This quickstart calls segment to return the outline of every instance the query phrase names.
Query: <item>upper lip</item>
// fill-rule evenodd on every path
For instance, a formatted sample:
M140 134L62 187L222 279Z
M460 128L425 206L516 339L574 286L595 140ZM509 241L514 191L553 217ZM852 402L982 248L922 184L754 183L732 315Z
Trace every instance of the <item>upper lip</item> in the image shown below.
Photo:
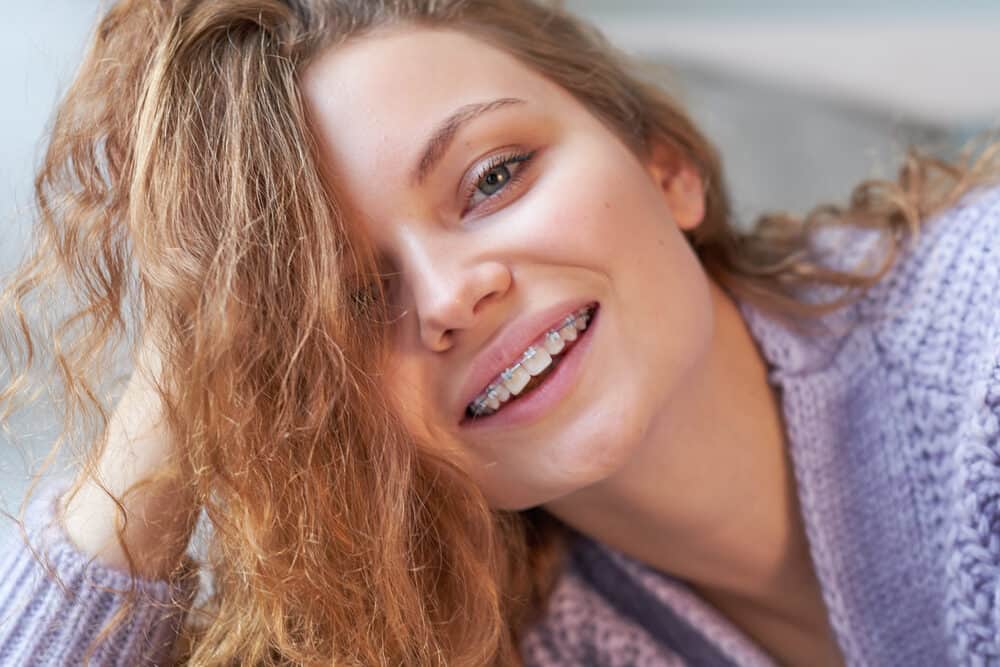
M519 361L524 350L547 331L557 327L567 316L594 302L587 299L577 299L564 301L547 308L525 315L510 322L498 331L491 341L473 358L460 395L463 401L461 407L463 414L468 405L498 376L506 369Z

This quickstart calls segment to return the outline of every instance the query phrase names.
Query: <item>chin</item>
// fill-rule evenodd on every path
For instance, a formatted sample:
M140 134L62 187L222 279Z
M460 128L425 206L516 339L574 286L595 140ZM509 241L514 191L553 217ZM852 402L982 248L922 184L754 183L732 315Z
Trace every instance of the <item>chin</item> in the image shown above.
M505 475L493 474L482 486L491 506L503 510L522 510L549 503L609 479L626 466L643 442L649 425L632 403L630 410L612 410L610 405L596 408L544 448L533 448L530 459L509 464ZM627 400L619 398L620 408L628 404Z

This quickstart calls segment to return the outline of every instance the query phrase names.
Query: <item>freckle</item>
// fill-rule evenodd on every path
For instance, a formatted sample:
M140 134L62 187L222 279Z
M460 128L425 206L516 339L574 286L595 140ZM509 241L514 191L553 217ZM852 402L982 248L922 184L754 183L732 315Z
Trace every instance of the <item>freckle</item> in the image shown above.
M663 239L659 239L658 241L658 245L661 247L662 247L666 244L665 243Z
M606 201L604 203L604 208L606 209L610 209L611 207L610 202Z

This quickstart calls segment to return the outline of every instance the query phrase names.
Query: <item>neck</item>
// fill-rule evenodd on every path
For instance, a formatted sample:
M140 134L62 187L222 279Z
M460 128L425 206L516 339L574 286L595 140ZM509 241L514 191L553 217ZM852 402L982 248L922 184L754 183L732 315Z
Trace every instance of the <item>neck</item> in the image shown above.
M721 611L732 617L788 619L791 624L826 630L826 618L812 566L797 503L778 398L767 380L767 367L734 302L713 282L711 286L715 324L710 350L651 429L631 460L612 477L548 504L546 508L569 525L652 566L688 582ZM751 621L743 628L754 634Z

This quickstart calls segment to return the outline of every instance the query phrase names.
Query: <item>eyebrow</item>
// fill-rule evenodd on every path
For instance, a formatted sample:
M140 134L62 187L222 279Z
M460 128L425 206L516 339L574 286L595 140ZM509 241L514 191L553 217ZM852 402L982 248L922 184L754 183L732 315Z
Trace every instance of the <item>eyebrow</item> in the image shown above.
M525 104L524 100L517 98L499 98L489 102L468 104L459 108L440 123L429 138L413 172L412 181L418 185L422 183L447 151L459 129L468 122L486 113L514 104Z

